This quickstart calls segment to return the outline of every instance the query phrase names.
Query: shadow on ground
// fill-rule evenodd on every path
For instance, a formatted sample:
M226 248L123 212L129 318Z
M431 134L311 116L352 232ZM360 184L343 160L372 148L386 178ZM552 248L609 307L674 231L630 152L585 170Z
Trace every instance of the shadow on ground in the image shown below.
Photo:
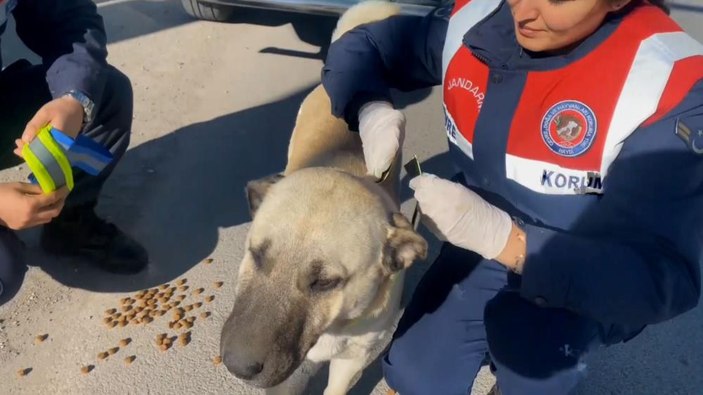
M313 87L311 86L277 101L181 128L160 138L149 141L129 150L109 180L102 194L98 211L126 229L145 245L150 252L151 264L147 271L135 276L123 277L100 272L82 262L65 259L49 259L37 251L31 251L31 261L40 266L55 279L66 285L101 292L127 292L155 285L179 276L210 255L220 243L237 243L227 250L239 254L245 230L233 240L222 240L220 230L248 223L250 219L244 193L244 187L248 181L281 171L285 166L288 144L300 103ZM402 107L427 97L428 91L399 95L398 104ZM233 262L239 263L240 255L227 258Z

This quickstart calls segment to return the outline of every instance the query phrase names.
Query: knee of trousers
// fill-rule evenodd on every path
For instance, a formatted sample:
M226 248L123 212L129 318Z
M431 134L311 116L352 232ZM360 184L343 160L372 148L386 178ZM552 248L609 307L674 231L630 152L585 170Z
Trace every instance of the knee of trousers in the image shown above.
M26 270L26 266L23 255L23 247L22 243L13 232L5 228L0 228L0 305L10 300L19 290L23 281Z
M115 157L119 158L123 155L129 145L133 116L133 90L131 81L126 75L116 68L112 66L108 66L106 83L101 102L97 108L97 113L95 119L95 126L101 126L96 130L97 134L108 133L103 137L93 136L98 140L102 140ZM91 124L87 127L91 130Z
M382 360L383 375L389 387L401 395L408 395L465 394L473 380L470 370L465 371L461 366L457 366L452 363L450 358L445 358L432 347L432 334L427 334L425 341L420 344L415 341L403 341L403 338L395 339ZM483 354L475 356L477 360L483 359Z
M579 316L569 311L557 309L544 309L525 300L516 293L500 293L487 304L485 312L485 324L488 343L492 359L520 376L537 380L545 380L566 371L580 369L582 356L598 341L598 330L596 324L588 318Z

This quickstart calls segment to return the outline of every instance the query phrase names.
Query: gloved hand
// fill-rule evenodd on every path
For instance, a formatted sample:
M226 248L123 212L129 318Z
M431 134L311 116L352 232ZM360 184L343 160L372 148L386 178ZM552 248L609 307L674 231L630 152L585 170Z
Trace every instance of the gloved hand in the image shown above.
M362 106L359 112L359 131L368 174L380 180L385 171L390 167L398 150L402 147L405 131L405 118L402 112L394 109L390 103L383 101L373 101Z
M488 259L494 259L502 252L505 247L512 230L512 219L507 213L488 203L478 195L460 184L449 181L428 173L424 173L410 180L410 188L414 190L414 195L420 207L425 225L440 239L462 248L473 251Z

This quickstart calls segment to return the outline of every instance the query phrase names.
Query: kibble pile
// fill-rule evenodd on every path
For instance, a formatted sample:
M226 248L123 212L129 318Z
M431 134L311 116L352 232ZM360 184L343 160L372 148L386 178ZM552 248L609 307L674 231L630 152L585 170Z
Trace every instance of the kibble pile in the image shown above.
M198 319L204 320L210 317L211 313L206 310L206 305L214 301L216 296L207 294L205 288L201 287L191 290L187 278L181 278L172 284L166 283L154 288L142 290L131 296L121 298L118 305L104 311L103 323L110 329L121 327L158 324L157 322L167 322L168 329L173 330L173 334L163 333L157 335L153 344L162 351L167 351L177 342L183 348L191 342L191 330ZM108 359L132 343L131 337L120 340L119 345L97 353L97 359L103 361ZM81 373L87 374L94 370L95 365L89 364L81 367ZM136 359L136 355L129 355L124 358L125 365L130 366ZM48 334L43 334L35 337L35 344L40 344L48 338ZM31 372L33 368L24 368L17 371L20 377L25 376ZM218 289L224 284L221 280L213 283L213 288ZM217 356L212 360L215 365L221 364L221 358ZM211 264L213 259L208 258L204 263ZM166 320L158 318L166 316ZM190 294L190 300L186 300Z

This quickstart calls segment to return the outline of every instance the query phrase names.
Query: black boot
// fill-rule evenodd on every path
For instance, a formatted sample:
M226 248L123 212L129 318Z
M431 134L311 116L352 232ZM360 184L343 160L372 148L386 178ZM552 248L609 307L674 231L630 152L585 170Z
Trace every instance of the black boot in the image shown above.
M111 273L132 274L140 271L148 264L148 254L142 246L114 225L98 217L93 210L94 204L80 206L64 209L58 217L43 227L41 238L41 245L44 250L52 254L83 257L93 262L102 269Z

